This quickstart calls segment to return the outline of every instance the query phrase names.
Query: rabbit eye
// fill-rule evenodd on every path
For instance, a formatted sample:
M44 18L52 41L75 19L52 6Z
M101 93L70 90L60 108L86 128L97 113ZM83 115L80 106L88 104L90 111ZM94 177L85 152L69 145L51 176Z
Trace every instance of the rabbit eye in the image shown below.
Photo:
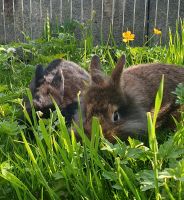
M112 121L115 122L119 121L120 120L120 116L118 112L119 111L115 111L112 116Z

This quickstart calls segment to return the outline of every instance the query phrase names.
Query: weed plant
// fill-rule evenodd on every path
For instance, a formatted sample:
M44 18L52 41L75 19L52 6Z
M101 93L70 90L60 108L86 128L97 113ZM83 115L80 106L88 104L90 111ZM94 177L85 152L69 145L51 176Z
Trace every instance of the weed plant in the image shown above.
M162 78L155 102L155 112L153 118L148 112L148 142L144 142L129 138L126 143L117 139L117 144L111 144L104 137L97 118L93 118L92 127L92 137L90 141L86 136L82 124L78 125L74 124L74 128L78 131L81 141L76 141L74 131L67 129L64 118L61 114L61 112L55 102L56 111L50 114L50 118L46 120L38 117L34 109L32 111L34 122L32 123L26 110L21 102L23 95L27 94L31 101L31 94L25 90L33 75L36 64L41 63L46 65L52 60L56 58L63 58L75 61L87 69L92 55L97 54L99 55L104 67L104 71L110 73L114 66L119 56L124 52L127 57L127 66L134 64L153 62L161 62L174 63L183 65L183 37L184 29L182 21L182 33L180 36L177 28L175 34L170 32L169 43L166 47L161 46L151 47L146 46L140 47L134 47L122 45L118 46L113 42L113 46L110 46L110 37L107 44L93 47L93 36L88 34L89 29L81 25L82 30L87 31L82 34L83 40L77 39L70 29L75 29L77 22L67 23L57 30L56 34L51 32L50 23L47 18L46 26L43 38L32 41L27 37L27 43L14 43L6 45L0 47L0 165L0 199L22 200L53 199L87 199L91 200L116 199L137 199L141 200L154 199L176 199L183 200L184 194L184 114L181 109L181 121L174 120L176 124L176 130L172 133L168 130L161 130L161 139L155 129L157 116L161 104L164 87L164 77ZM173 93L177 96L177 103L184 106L184 87L181 83ZM26 125L19 125L17 120L23 112L28 124ZM34 140L28 136L30 132L34 135Z

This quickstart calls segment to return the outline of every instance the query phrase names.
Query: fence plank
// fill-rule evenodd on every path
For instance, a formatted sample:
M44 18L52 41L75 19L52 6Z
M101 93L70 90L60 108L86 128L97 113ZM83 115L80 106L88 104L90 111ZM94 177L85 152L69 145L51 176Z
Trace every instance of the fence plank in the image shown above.
M83 0L83 8L84 16L83 14L84 20L84 21L91 20L92 14L93 14L92 11L93 13L92 8L92 0Z
M72 3L72 15L73 19L78 21L81 22L81 7L82 3L81 5L81 0L76 1L78 0L73 0Z
M109 29L112 29L112 22L113 6L113 2L115 1L111 0L103 0L103 11L102 28L103 40L104 42L107 41L111 30Z
M24 33L24 25L23 10L23 0L16 0L18 1L14 1L15 11L14 19L15 21L15 40L18 41L24 41L24 37L22 33L22 30Z
M103 39L105 43L109 37L110 25L114 25L112 30L114 37L117 43L121 43L122 41L121 34L128 29L136 34L136 38L133 44L136 45L141 45L144 41L144 37L148 30L149 36L153 35L153 28L156 27L162 29L162 43L166 43L167 39L168 26L173 30L175 29L175 22L178 17L184 18L184 0L109 0L0 0L0 42L9 42L15 40L25 41L22 32L34 39L41 36L46 18L47 12L52 23L52 29L55 30L60 24L70 20L72 18L82 22L92 19L92 13L95 13L91 27L93 33L95 44L99 44ZM149 16L147 6L149 1L150 3ZM159 41L159 36L157 40L153 40L153 44ZM147 19L148 15L150 19ZM80 32L76 31L80 34Z
M45 21L45 20L47 16L48 15L50 19L50 0L42 0L41 3L41 13L43 21Z
M8 34L10 33L14 33L14 29L13 18L13 2L12 0L10 1L4 1L4 13L5 19L6 35L6 41L11 41L12 39L12 35Z
M47 13L47 9L49 9L50 8L45 6L47 5L43 4L43 0L42 1L34 0L30 0L32 1L31 3L30 14L31 24L32 38L35 39L37 38L43 34L43 30L44 22L46 18Z
M60 27L59 23L60 25L60 1L56 0L52 0L52 20L51 18L52 24L52 29L53 27L54 31L59 30L59 25Z
M171 31L172 29L174 32L175 28L176 20L177 19L181 18L179 17L184 18L184 0L180 0L178 1L174 0L170 0L169 5L168 20L168 27L171 27ZM180 7L177 6L179 5ZM176 9L173 9L174 8Z
M101 42L102 32L101 21L102 23L102 0L97 0L99 1L93 1L93 9L95 13L94 16L93 24L92 29L93 34L94 38L94 44L99 44Z
M5 43L5 38L4 29L3 14L3 1L0 1L0 43Z
M50 5L50 0L41 0L41 6L40 6L41 8L40 13L42 17L40 23L41 25L42 23L42 31L44 30L44 27L46 23L47 17L51 23L52 15L52 13ZM36 19L32 21L34 22L35 21L36 24ZM43 32L40 32L40 36L41 35ZM33 8L34 10L34 7Z
M91 0L83 0L83 21L81 21L85 23L84 24L86 27L84 33L82 33L85 37L85 39L86 37L88 41L89 39L89 37L92 32L93 21L92 16L93 18L92 14L93 16L93 1Z
M114 12L113 27L113 35L117 43L117 44L121 44L122 42L122 33L123 19L124 9L124 5L122 0L116 0L115 3Z
M128 0L130 1L125 0L125 4L124 19L124 23L122 28L124 32L125 31L128 30L126 29L133 31L133 6L134 0Z
M31 0L24 0L23 3L23 11L24 27L24 32L26 36L30 36L32 38L33 36L32 31L31 16L32 18L31 11L31 2L32 4Z
M69 21L71 17L71 9L70 8L71 2L70 1L72 0L62 0L62 18L63 22Z
M180 4L179 13L178 13L180 18L184 19L184 0L178 0L178 1Z
M178 15L178 19L179 17L183 19L184 19L184 0L178 0L178 2L179 8L177 5Z
M135 40L134 45L139 46L143 44L144 43L144 39L146 34L146 31L147 27L145 23L145 17L147 17L147 1L141 0L136 0L136 4L133 5L137 6L135 8L134 19L134 23L133 27L135 35Z

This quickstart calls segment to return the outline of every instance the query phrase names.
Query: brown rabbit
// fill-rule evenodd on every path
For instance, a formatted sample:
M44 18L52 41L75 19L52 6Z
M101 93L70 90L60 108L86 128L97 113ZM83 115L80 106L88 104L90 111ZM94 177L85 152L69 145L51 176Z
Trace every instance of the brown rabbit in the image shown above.
M42 111L44 117L46 118L50 116L50 109L53 110L54 106L50 96L52 96L55 100L61 109L64 116L71 121L71 118L77 108L77 93L83 90L86 84L90 79L89 73L80 67L80 66L73 62L60 59L58 59L51 62L45 70L41 64L37 66L35 74L35 78L31 81L30 85L30 89L33 97L33 104L36 111ZM31 113L30 104L27 100L26 105L27 111Z
M165 120L169 117L169 115L178 109L178 105L175 104L175 97L172 93L179 83L184 83L184 68L173 65L163 64L142 64L123 70L125 62L125 56L123 55L119 60L110 77L104 75L100 68L100 61L97 55L92 58L90 69L92 82L85 95L83 100L84 126L86 133L90 135L92 117L94 116L98 117L105 137L111 142L115 142L114 136L117 136L121 139L127 139L128 136L143 136L147 130L147 121L146 112L153 112L155 99L156 94L163 74L165 75L164 88L163 100L157 124L162 125Z

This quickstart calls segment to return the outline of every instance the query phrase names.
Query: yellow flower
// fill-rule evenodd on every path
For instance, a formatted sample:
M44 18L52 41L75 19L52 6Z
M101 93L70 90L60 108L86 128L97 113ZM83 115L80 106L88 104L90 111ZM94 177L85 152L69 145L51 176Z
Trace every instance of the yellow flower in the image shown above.
M128 43L129 41L133 41L135 38L135 34L132 34L131 31L127 31L122 33L123 41L123 42Z
M162 31L156 28L153 29L154 34L159 35L163 34L162 33Z

